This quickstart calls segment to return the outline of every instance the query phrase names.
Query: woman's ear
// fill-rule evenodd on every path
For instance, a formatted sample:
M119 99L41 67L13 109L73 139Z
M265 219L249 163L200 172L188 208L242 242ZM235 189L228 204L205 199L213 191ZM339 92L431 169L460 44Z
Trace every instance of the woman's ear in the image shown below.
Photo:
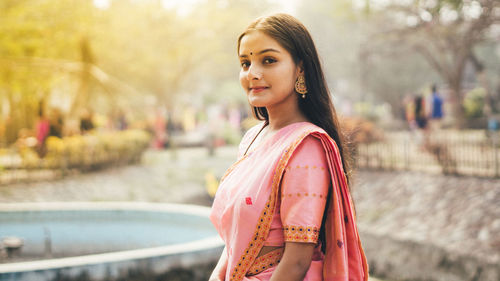
M297 65L296 71L296 75L298 76L300 75L304 75L304 72L303 63L301 60Z

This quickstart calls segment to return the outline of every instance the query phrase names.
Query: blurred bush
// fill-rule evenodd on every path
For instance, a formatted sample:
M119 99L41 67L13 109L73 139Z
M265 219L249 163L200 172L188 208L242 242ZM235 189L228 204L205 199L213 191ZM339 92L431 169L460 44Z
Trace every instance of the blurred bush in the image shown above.
M63 138L53 137L48 137L46 141L47 154L41 159L32 147L24 147L20 149L20 153L22 160L22 168L38 168L59 169L74 168L84 170L89 170L111 165L133 163L139 161L142 154L149 145L151 137L147 132L140 130L127 130L123 131L102 133L96 132L86 135L77 135Z
M340 121L342 131L343 131L347 138L348 143L355 145L360 144L365 144L382 141L384 139L384 135L382 130L376 126L374 122L361 118L347 117L343 117Z
M225 124L224 129L223 127L223 132L222 136L226 144L233 145L238 145L241 140L242 137L241 132L240 130L234 128L228 124Z
M483 116L483 110L485 103L486 92L484 88L475 88L467 93L465 97L463 105L464 105L465 113L466 118L470 119L471 118L478 118Z

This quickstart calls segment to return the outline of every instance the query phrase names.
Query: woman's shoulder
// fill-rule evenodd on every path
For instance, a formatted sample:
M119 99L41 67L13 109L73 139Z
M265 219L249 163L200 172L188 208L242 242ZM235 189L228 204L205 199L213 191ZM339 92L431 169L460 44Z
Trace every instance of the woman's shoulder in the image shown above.
M291 147L296 147L297 145L301 145L304 141L310 145L310 143L316 143L316 145L321 144L320 138L324 137L327 138L329 137L325 130L311 122L307 121L303 122L299 122L294 124L288 128L286 133L284 134L287 139L291 142Z
M303 125L299 126L293 129L293 134L291 143L286 150L291 150L294 155L298 154L308 155L306 154L317 155L321 155L328 151L332 151L337 154L339 152L338 145L334 139L327 133L327 131L315 124L310 122L302 122Z
M326 152L323 143L320 138L316 135L311 133L305 136L297 146L293 154L292 159L302 158L315 159L321 160L320 159L324 158Z
M309 121L301 121L303 122L298 122L291 125L289 131L294 131L292 132L298 136L296 137L303 138L308 135L316 133L316 134L320 134L324 133L326 134L325 130L323 129L319 126Z

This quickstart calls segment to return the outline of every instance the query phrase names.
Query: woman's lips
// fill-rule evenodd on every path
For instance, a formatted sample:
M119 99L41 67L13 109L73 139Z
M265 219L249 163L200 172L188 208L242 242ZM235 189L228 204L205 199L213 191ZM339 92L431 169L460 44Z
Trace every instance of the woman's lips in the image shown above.
M268 89L268 87L253 87L249 89L254 93L258 93L264 91L266 89Z

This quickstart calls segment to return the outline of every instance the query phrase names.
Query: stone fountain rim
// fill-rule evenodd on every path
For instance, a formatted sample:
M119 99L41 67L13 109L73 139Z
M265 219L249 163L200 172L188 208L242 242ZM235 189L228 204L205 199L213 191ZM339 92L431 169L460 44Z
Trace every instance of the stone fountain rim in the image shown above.
M162 256L180 254L188 252L196 252L221 247L225 245L218 235L202 239L189 242L157 247L145 248L123 251L63 258L0 264L0 274L27 271L43 270L60 268L126 261L148 258L155 256ZM168 212L179 213L209 218L210 208L202 206L186 204L164 203L134 202L45 202L41 203L37 202L35 203L0 203L0 212L46 211L77 211L82 210L89 211L113 211L117 210L155 212Z

